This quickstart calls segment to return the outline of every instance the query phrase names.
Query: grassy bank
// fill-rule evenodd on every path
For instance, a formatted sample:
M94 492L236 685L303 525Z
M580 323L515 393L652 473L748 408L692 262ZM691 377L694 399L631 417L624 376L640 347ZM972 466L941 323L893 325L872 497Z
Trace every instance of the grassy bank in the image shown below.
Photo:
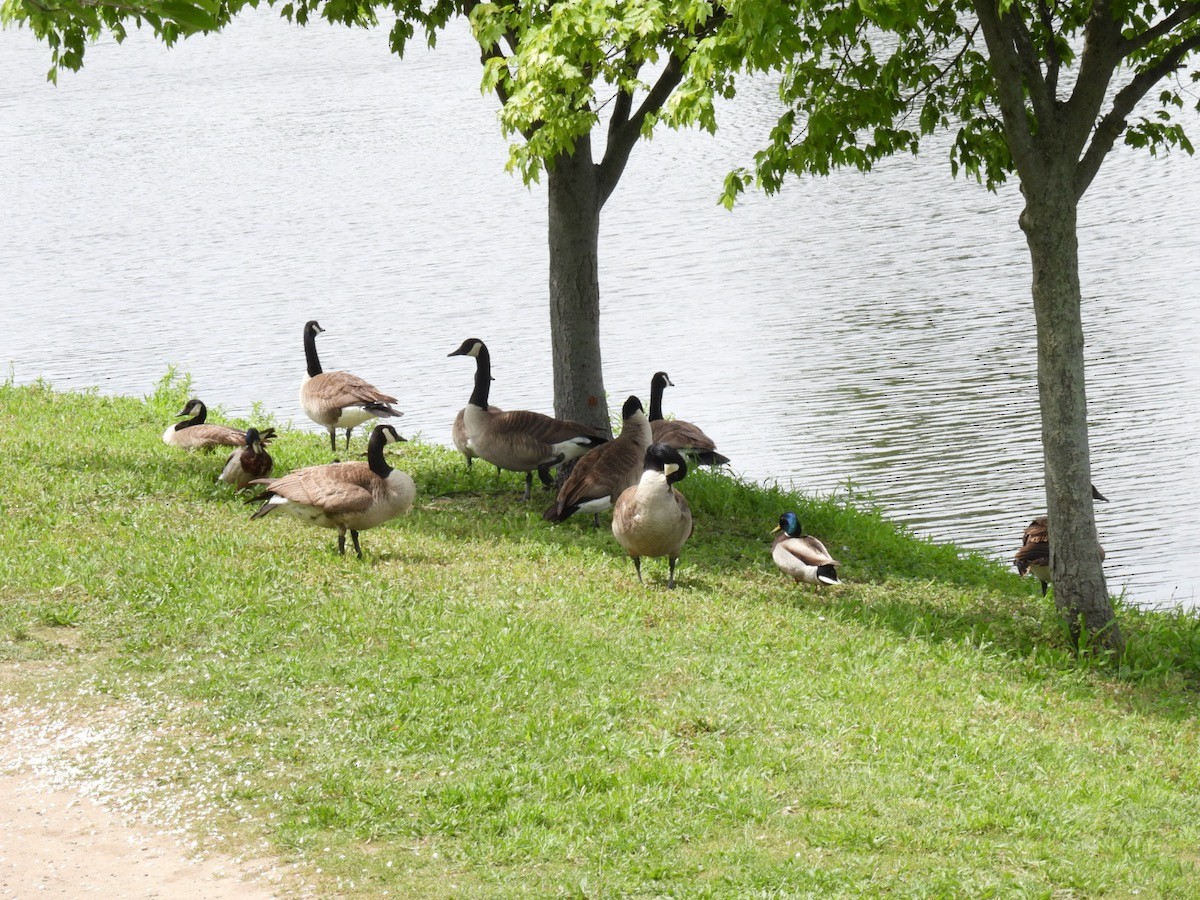
M1051 604L1002 566L897 532L879 513L842 497L808 499L698 472L681 484L695 511L696 533L685 549L676 592L665 591L665 562L647 561L644 589L610 534L582 521L551 528L539 518L544 501L520 505L518 480L477 464L472 475L450 450L412 443L392 455L419 485L414 514L363 534L364 561L335 555L335 534L276 517L250 523L249 508L214 481L221 459L167 448L159 437L185 398L182 384L166 382L147 400L56 393L43 387L0 387L0 688L12 703L51 704L97 722L129 718L125 766L166 798L191 797L237 843L266 838L281 856L303 861L329 894L410 896L1014 896L1198 896L1200 769L1195 711L1200 634L1195 616L1121 612L1131 649L1119 664L1073 660ZM845 586L820 593L788 583L769 563L769 530L788 507L841 558ZM325 435L284 430L273 448L278 471L329 459Z

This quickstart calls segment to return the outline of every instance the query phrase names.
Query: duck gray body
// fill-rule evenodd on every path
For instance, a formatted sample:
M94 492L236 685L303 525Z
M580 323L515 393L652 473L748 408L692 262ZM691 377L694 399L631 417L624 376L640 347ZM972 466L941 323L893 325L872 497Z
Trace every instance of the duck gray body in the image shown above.
M778 568L797 582L809 583L817 586L839 584L835 567L840 564L829 552L822 542L812 535L803 535L801 526L794 513L789 512L780 516L779 525L773 530L782 532L774 541L772 547L772 558Z

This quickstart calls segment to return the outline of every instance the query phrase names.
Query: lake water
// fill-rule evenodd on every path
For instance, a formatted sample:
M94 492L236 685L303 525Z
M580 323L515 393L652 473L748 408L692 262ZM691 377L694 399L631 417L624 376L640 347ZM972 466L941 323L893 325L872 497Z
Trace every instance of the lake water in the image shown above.
M20 383L44 377L58 387L141 395L172 365L193 375L196 395L239 416L257 402L308 427L295 398L302 372L301 325L314 317L328 330L318 343L326 368L349 368L400 397L402 432L448 444L450 422L471 391L472 366L445 356L467 336L482 337L492 349L497 405L551 411L545 194L507 174L494 97L480 96L478 56L460 23L429 53L417 45L404 61L387 53L385 33L290 25L264 10L244 17L222 35L190 38L169 51L142 34L90 48L85 69L47 85L48 51L25 32L0 32L0 364ZM719 135L665 133L639 147L602 217L601 278L606 385L616 405L630 392L645 396L654 370L671 373L665 410L704 426L741 474L823 493L852 484L920 533L1010 559L1025 524L1044 509L1029 268L1015 187L996 195L950 176L945 151L890 161L878 173L793 181L778 198L750 195L731 214L715 205L722 175L751 158L777 112L770 84L754 82L724 109ZM1148 605L1195 604L1198 581L1192 566L1200 530L1189 503L1200 481L1200 372L1193 340L1200 340L1199 161L1178 154L1160 160L1120 149L1106 164L1082 209L1081 243L1094 482L1112 501L1097 507L1110 587Z

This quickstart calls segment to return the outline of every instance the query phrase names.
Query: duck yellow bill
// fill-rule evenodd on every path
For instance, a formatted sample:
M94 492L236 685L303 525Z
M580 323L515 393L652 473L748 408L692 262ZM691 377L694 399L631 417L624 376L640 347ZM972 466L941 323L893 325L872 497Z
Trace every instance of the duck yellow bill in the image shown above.
M770 533L773 534L782 530L782 526L777 525Z

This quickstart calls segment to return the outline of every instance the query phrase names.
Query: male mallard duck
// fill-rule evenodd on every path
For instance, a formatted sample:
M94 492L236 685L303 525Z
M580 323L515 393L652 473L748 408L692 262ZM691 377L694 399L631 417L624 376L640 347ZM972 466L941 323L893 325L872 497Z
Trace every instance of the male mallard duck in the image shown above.
M780 516L779 523L772 533L782 531L772 544L772 557L778 568L798 582L804 582L818 586L840 584L835 567L841 564L832 557L821 541L815 537L802 535L801 523L795 513L787 512Z
M564 462L581 457L590 449L606 442L607 438L589 426L525 410L503 411L489 405L491 377L490 352L481 340L470 338L447 356L471 356L477 361L474 387L467 406L461 411L466 446L474 455L491 463L501 469L526 473L526 485L523 500L530 499L533 474L536 470L544 482L549 483L548 469Z
M357 533L381 524L410 510L415 498L415 484L409 475L388 465L384 455L385 444L404 440L391 425L381 424L375 426L368 440L367 462L355 461L311 466L294 471L280 478L256 478L250 483L263 485L267 490L254 499L264 501L251 518L256 520L277 510L318 527L338 528L338 553L345 554L345 535L349 531L357 556L363 557Z
M314 422L325 427L329 432L332 450L336 453L336 432L338 428L345 429L348 449L352 428L376 417L398 417L404 415L391 405L397 402L396 398L385 394L358 376L342 371L323 372L316 349L315 336L324 331L314 319L304 325L303 338L307 369L299 394L300 403L306 415Z
M594 513L594 526L599 527L598 512L612 508L616 500L626 488L638 483L644 464L645 454L652 442L651 428L639 398L631 395L624 404L622 409L623 427L617 438L590 451L577 462L560 489L555 503L544 512L543 518L552 522L560 522L579 511Z
M163 434L163 441L169 445L189 450L210 450L220 446L237 447L245 444L245 431L227 426L207 423L207 406L197 398L191 398L176 417L190 417L183 421L168 427ZM266 428L259 434L264 445L275 436L275 428Z
M687 476L687 464L679 451L662 442L656 442L645 451L643 472L637 484L627 488L620 494L613 508L612 531L617 540L631 556L640 582L644 584L641 572L641 557L665 557L669 558L669 576L667 587L673 589L675 585L674 572L682 547L693 531L692 515L687 501L673 486Z
M665 420L662 416L662 397L665 386L673 386L666 372L658 371L652 378L649 416L654 442L664 442L702 465L719 466L729 462L729 458L717 452L714 442L696 425L680 419Z

